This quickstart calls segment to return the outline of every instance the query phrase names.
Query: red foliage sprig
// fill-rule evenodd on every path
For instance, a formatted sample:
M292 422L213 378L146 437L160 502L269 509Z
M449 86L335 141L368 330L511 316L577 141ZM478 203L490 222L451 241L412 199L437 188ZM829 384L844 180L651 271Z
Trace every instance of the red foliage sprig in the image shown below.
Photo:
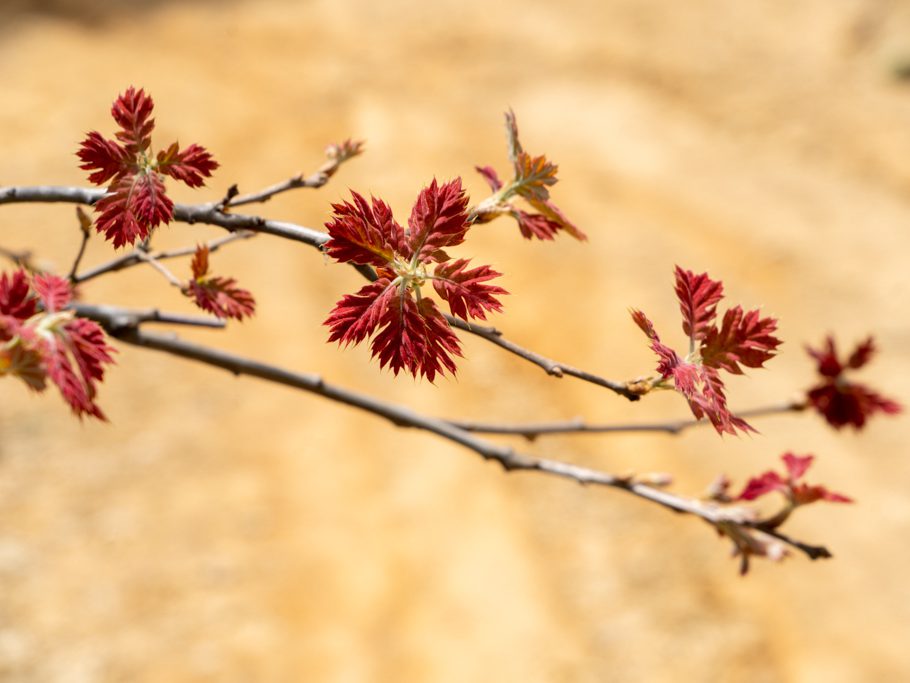
M239 321L255 314L255 300L252 294L247 290L237 287L235 279L218 276L209 275L209 248L204 245L198 245L191 264L193 277L182 289L183 293L194 300L195 304L200 308L211 313L220 318L233 318Z
M160 225L169 223L173 215L173 202L165 192L164 175L169 176L192 187L200 187L219 165L203 147L193 144L181 150L176 142L154 156L150 151L152 133L154 126L152 98L141 89L130 87L114 101L111 112L120 129L115 134L116 140L107 139L94 130L83 140L77 153L82 163L80 168L90 171L89 181L98 185L107 185L107 194L96 203L96 229L118 248L147 238L151 230Z
M743 374L742 366L759 369L772 357L781 342L774 335L777 325L776 318L761 317L758 310L744 311L739 305L727 310L719 326L716 321L718 304L723 297L723 283L710 279L705 272L698 275L677 266L675 270L676 284L675 288L683 319L683 331L689 338L689 351L683 358L673 349L662 343L651 322L642 311L631 310L633 319L651 341L651 347L659 357L657 369L662 379L656 385L672 379L674 388L686 398L696 419L708 418L719 434L755 431L746 421L732 414L727 407L725 388L720 375L721 370L734 374Z
M749 480L737 499L750 501L775 491L783 494L791 507L795 507L821 501L849 503L853 500L842 494L830 491L823 486L806 484L798 482L810 467L814 459L813 455L797 456L788 452L781 456L786 472L783 476L777 472L770 470ZM773 525L777 526L784 520L780 519Z
M847 371L860 369L870 361L876 350L873 338L869 337L858 345L844 362L839 359L834 339L828 335L823 346L817 350L807 347L807 352L817 361L817 370L821 377L820 383L810 389L807 394L808 403L816 410L837 430L849 425L858 430L864 427L868 418L877 413L894 414L901 412L902 408L898 403L879 394L865 385L848 380L846 376Z
M509 155L513 168L513 177L506 185L502 182L493 168L489 166L476 166L477 170L490 186L493 195L482 202L473 212L474 222L486 223L501 215L510 215L517 221L521 234L527 239L552 240L561 229L579 240L587 239L586 235L572 223L550 199L549 188L556 184L558 167L543 155L533 156L526 152L519 141L517 125L514 113L510 110L505 115ZM534 211L528 211L514 204L516 198L522 198Z
M103 330L95 322L76 317L67 307L72 300L72 290L68 281L55 275L36 275L31 281L23 269L9 275L4 273L0 279L0 375L16 375L35 391L44 391L48 379L57 386L63 397L77 416L87 415L104 420L105 416L95 402L97 386L104 378L105 366L113 362L113 348L108 345Z
M370 203L358 193L352 191L352 201L333 205L334 215L326 227L331 238L325 245L325 252L339 261L375 267L378 278L355 293L343 296L324 323L331 328L329 341L355 345L372 335L371 354L396 374L402 369L433 381L436 375L457 370L453 356L461 356L460 342L435 303L423 293L422 286L430 281L439 297L447 303L452 315L466 320L473 318L485 319L486 312L502 310L498 297L507 293L504 289L486 282L501 275L487 266L469 268L467 259L451 259L445 250L462 243L469 227L466 196L459 178L440 186L435 180L420 192L405 229L396 222L388 205L375 197Z

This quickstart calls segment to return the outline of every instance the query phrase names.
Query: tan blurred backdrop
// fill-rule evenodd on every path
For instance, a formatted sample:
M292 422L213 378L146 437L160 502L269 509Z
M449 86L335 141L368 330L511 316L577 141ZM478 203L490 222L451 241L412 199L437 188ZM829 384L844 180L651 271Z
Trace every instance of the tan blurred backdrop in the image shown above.
M122 348L99 397L111 424L77 423L54 394L36 398L13 380L0 385L0 679L19 682L170 681L910 681L910 483L906 418L875 420L863 434L835 434L812 415L758 420L759 437L721 439L708 430L668 436L556 438L521 447L613 471L673 471L681 491L699 492L722 469L737 478L766 469L787 448L820 456L811 477L859 499L857 506L808 509L791 523L794 534L830 545L837 559L816 564L795 556L780 566L758 563L745 581L710 528L609 491L589 490L539 476L507 475L465 451L303 394L148 352ZM367 139L367 150L324 189L285 195L261 207L264 214L318 228L349 187L383 196L403 219L423 183L462 174L475 197L485 190L473 165L506 166L501 112L515 108L526 148L560 163L557 203L590 235L590 242L524 243L509 222L477 227L463 252L506 272L507 312L494 321L512 338L547 354L620 380L647 373L655 363L626 308L643 307L666 337L680 341L671 280L675 262L723 278L731 299L779 316L785 345L768 370L731 384L733 406L753 406L797 395L813 378L802 347L831 331L847 343L874 332L884 352L863 376L907 402L910 196L910 84L900 80L910 61L910 8L906 2L577 0L563 3L249 1L221 2L6 2L0 14L0 184L86 184L72 153L86 130L110 133L109 102L130 83L147 88L156 100L156 144L202 142L222 164L207 190L175 193L180 200L217 198L234 182L247 192L319 165L324 145L351 136ZM263 237L212 257L219 271L237 276L261 301L254 321L190 337L302 370L427 412L465 418L628 420L686 416L685 403L669 394L634 405L579 382L555 380L477 340L467 338L459 378L430 386L378 372L365 350L327 346L321 322L336 299L359 284L355 274L304 248ZM72 206L0 206L3 247L33 248L46 266L66 270L79 242ZM86 300L190 309L154 272L135 271L85 288ZM220 234L212 228L177 225L160 231L159 245L186 244ZM94 239L87 262L105 260L110 248Z

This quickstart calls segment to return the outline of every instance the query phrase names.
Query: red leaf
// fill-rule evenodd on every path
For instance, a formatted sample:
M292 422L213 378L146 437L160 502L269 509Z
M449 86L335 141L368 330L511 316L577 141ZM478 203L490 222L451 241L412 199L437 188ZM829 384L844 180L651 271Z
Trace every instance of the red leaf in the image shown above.
M657 354L660 360L657 369L663 378L671 377L674 371L682 362L675 351L662 343L651 322L644 313L638 310L632 309L630 313L634 321L652 342L650 348ZM682 382L682 387L690 386L685 369L680 372L680 378L674 380L679 387Z
M107 345L103 330L94 322L77 318L68 322L62 329L56 330L52 338L48 339L46 362L47 377L56 384L62 395L77 416L89 415L105 421L105 416L94 400L96 393L96 384L103 380L105 364L113 363L111 355L113 349Z
M456 368L452 355L461 356L459 342L445 319L431 300L424 298L417 305L409 294L398 294L385 310L381 323L382 327L371 343L372 356L379 358L381 367L389 366L395 375L403 368L416 377L418 373L432 382L436 375L446 371L454 373Z
M353 202L335 205L333 221L327 225L331 237L325 246L327 253L340 261L374 265L377 270L378 280L361 288L356 294L344 296L336 305L325 322L330 328L329 340L343 344L358 343L373 334L371 351L383 367L389 366L396 375L403 368L415 376L419 374L433 380L437 374L455 371L453 356L460 355L458 339L432 300L421 295L421 287L431 279L438 294L448 302L454 314L484 318L487 311L499 311L501 306L496 297L506 291L485 282L500 275L487 266L469 269L467 260L450 261L443 248L461 243L469 226L466 210L468 204L459 178L440 187L435 180L420 193L411 214L408 231L404 231L394 220L388 205L375 197L370 205L357 192L352 192ZM427 271L427 263L439 263L431 276Z
M466 320L470 317L485 319L485 311L501 311L501 305L496 296L508 294L503 288L493 285L488 285L483 283L502 275L487 266L482 266L472 269L466 269L469 261L464 258L439 264L436 268L432 277L434 288L442 299L448 302L452 314Z
M24 270L20 269L9 275L4 272L0 278L0 315L10 316L20 321L25 321L36 313L36 300L30 291L30 286L27 274Z
M127 151L132 154L144 151L150 146L151 138L151 133L154 127L154 119L150 118L154 106L152 99L141 89L137 91L131 86L115 100L111 112L113 117L121 128L115 135L125 146Z
M118 144L103 137L95 131L89 133L81 145L77 155L84 163L79 167L84 170L95 170L89 177L89 181L94 184L104 184L119 174L128 170L130 161L126 150Z
M780 490L787 491L787 483L781 478L779 474L773 471L768 471L757 477L750 478L743 490L736 499L741 500L754 500L769 493Z
M81 168L90 171L89 181L96 184L110 183L107 194L96 203L96 228L118 247L146 238L152 229L163 223L167 224L173 216L173 201L166 195L162 174L168 175L193 187L199 187L218 165L203 147L193 144L181 151L176 143L154 157L149 151L154 121L151 117L153 106L152 98L143 91L130 87L114 101L111 112L120 129L114 134L120 143L106 139L96 132L89 133L77 153L82 163Z
M469 225L467 211L468 199L463 190L460 177L439 187L435 179L426 187L419 194L408 221L409 228L406 237L406 249L403 255L408 258L416 257L420 262L441 261L448 258L438 253L443 249L463 243Z
M858 430L864 427L868 418L879 412L887 414L899 414L903 407L898 403L881 395L863 384L845 381L827 381L807 392L808 403L826 418L828 423L838 429L849 425Z
M823 486L797 483L805 474L815 458L810 455L800 457L788 452L781 456L787 471L787 478L782 477L774 471L768 471L757 477L751 478L737 499L742 500L753 500L770 492L778 491L788 498L794 506L804 505L821 500L832 502L853 502L852 499L842 494L830 491Z
M165 151L159 151L157 158L158 170L163 173L183 182L190 187L199 187L204 185L204 178L210 177L212 173L219 165L207 150L196 144L192 144L184 150L178 150L178 143L174 143Z
M725 387L716 369L702 365L698 366L699 391L692 396L687 398L695 416L700 419L702 413L710 420L716 431L720 434L726 433L736 435L737 430L745 433L757 431L746 421L732 414L727 407L725 392Z
M867 364L875 351L874 340L870 337L856 347L845 364L838 359L835 342L832 337L828 336L823 347L817 350L807 347L807 352L817 361L818 371L822 378L820 383L807 392L807 402L813 407L834 427L840 429L850 424L857 430L863 428L868 418L877 413L896 414L902 411L901 405L862 384L850 381L845 376L846 371L862 367Z
M781 456L788 474L788 478L790 482L795 482L803 477L812 464L814 456L809 455L801 457L789 452Z
M499 191L503 185L496 172L492 167L488 166L480 167L482 166L475 166L475 170L482 175L484 179L488 184L493 192Z
M372 208L361 195L352 191L353 203L332 204L334 212L331 222L325 224L331 238L324 246L326 253L339 261L365 265L384 266L394 259L396 252L400 251L405 239L403 229L394 219L388 205L380 199L372 198Z
M219 318L232 318L239 321L254 314L255 310L255 299L249 291L236 286L236 279L214 276L201 280L191 280L187 286L188 294L192 296L197 306L211 313Z
M33 283L33 287L35 292L38 296L47 312L55 312L64 309L70 302L72 298L72 289L69 281L58 276L48 274L35 276Z
M209 255L210 251L207 245L197 245L191 264L192 275L195 280L200 280L209 272Z
M17 320L9 316L0 316L0 341L6 342L0 345L0 376L11 375L21 378L31 389L39 392L44 390L46 386L45 351L47 342L37 335L32 328L24 326Z
M553 240L561 227L559 223L548 218L541 214L535 214L524 211L520 209L514 209L511 213L517 220L520 232L525 239L531 239L536 238L542 240Z
M859 369L866 365L870 360L875 351L874 339L870 336L858 345L850 356L847 361L847 367L854 369Z
M834 378L838 376L843 372L844 368L838 359L836 347L834 339L830 335L825 339L825 344L820 350L815 350L807 346L806 351L817 361L817 370L822 376Z
M581 241L587 240L587 235L583 232L569 220L555 204L548 200L541 200L529 199L529 203L543 216L552 224L565 231L575 238Z
M111 187L109 192L96 203L95 210L99 215L96 221L96 228L105 234L106 239L111 240L116 248L142 240L148 237L152 229L163 223L169 223L173 215L173 203L166 194L160 175L154 172L148 172L123 177Z
M675 269L676 284L675 289L679 301L683 319L683 331L694 342L704 338L716 315L716 305L723 297L723 287L721 282L711 280L706 273L695 275L692 271L684 270L677 265Z
M714 326L707 328L701 349L701 356L704 364L711 367L723 369L734 374L742 374L740 364L753 368L760 368L768 360L774 356L774 351L781 342L773 334L777 326L777 320L769 317L761 318L757 309L744 314L740 305L725 312L722 325L719 330Z
M354 294L345 295L335 306L324 324L330 327L330 342L337 341L344 345L360 343L380 326L386 310L394 299L398 290L397 286L391 286L391 281L387 278L381 278L376 281L366 285Z

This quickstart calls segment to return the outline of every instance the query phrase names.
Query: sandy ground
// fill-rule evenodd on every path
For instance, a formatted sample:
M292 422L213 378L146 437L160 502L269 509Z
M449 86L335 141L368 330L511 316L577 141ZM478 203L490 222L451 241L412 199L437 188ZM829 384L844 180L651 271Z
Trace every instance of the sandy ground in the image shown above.
M811 415L761 419L757 438L721 439L707 430L669 436L554 438L527 446L531 451L617 471L674 471L680 491L699 492L721 469L738 478L770 467L785 449L820 456L812 477L858 498L857 506L808 509L793 521L791 532L832 547L834 561L759 564L745 581L709 528L619 495L528 475L508 476L465 451L305 395L159 355L123 347L100 397L111 424L77 423L56 396L34 397L12 380L0 385L0 679L21 682L168 681L905 681L910 679L910 513L907 418L875 421L863 434L836 434ZM674 263L722 277L732 299L779 316L785 345L768 370L731 384L731 402L744 408L797 396L813 379L803 348L831 330L847 343L873 332L884 351L865 378L905 402L910 360L907 255L910 244L910 87L895 76L910 58L910 8L905 2L580 0L565 3L373 2L263 0L259 2L177 3L7 2L0 11L0 184L85 184L72 153L85 130L111 131L108 103L129 84L146 87L157 99L157 141L200 141L223 163L209 189L177 198L215 199L234 181L249 191L318 165L324 145L353 135L368 140L368 151L321 191L287 195L263 207L265 214L318 228L348 187L386 197L403 217L427 180L463 175L472 194L483 196L475 163L505 167L501 111L514 107L527 149L548 154L561 165L560 204L590 235L590 242L524 243L505 221L477 229L466 250L506 273L507 313L495 321L510 337L548 354L618 379L649 373L654 361L626 309L641 306L672 339L678 320L671 289ZM192 338L273 361L429 412L467 418L628 420L686 416L683 401L666 394L634 406L585 384L552 378L472 338L458 378L432 387L376 371L365 349L340 350L324 343L323 319L335 299L358 284L354 274L311 251L262 237L214 260L258 295L261 311L253 322ZM33 248L48 267L67 269L79 240L71 206L0 206L3 247ZM85 288L86 300L190 309L155 273L138 270ZM187 244L219 234L213 228L177 226L161 232L160 245ZM110 251L96 239L86 259L100 263Z

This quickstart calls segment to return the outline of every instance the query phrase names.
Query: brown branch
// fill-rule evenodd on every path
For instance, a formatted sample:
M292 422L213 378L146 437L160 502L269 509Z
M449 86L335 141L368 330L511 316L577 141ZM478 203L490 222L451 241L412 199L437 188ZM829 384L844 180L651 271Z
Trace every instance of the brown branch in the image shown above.
M76 206L76 212L82 237L78 251L67 278L72 284L75 284L75 275L83 257L91 234L91 221L81 206Z
M85 282L110 272L116 272L143 263L142 250L138 249L109 261L81 274L76 275L71 279L75 285ZM256 233L249 231L236 231L222 237L208 241L206 245L210 252L214 252L226 244L243 239L255 237ZM156 260L161 261L191 255L196 252L197 246L192 246L170 250L160 251L147 255Z
M580 418L570 420L539 423L513 424L503 424L455 420L449 420L450 424L466 431L477 433L511 435L521 436L531 440L540 436L560 434L588 434L654 432L675 435L691 428L711 424L707 421L691 419L665 422L622 424L589 424ZM736 413L737 417L748 418L802 411L806 408L804 401L792 401L784 403L766 406Z
M224 320L212 317L196 316L164 312L154 308L146 309L130 309L107 305L99 305L79 303L74 303L69 306L78 316L90 319L99 323L113 336L117 336L117 331L127 329L134 329L144 323L158 323L211 328L224 328L226 324Z
M330 384L317 375L294 372L286 369L179 339L175 336L150 333L139 328L142 320L110 307L79 305L75 310L99 322L113 336L126 343L155 350L227 370L236 375L245 375L299 389L383 418L398 426L423 430L448 440L500 464L506 471L536 471L580 483L614 488L671 510L696 516L716 527L720 525L753 528L748 511L741 508L726 508L714 502L688 498L668 492L630 476L619 476L570 463L530 456L480 438L445 421L420 414L410 409ZM776 533L781 541L816 557L824 556L816 548Z
M260 217L225 213L219 210L218 202L199 205L174 204L174 219L188 224L201 223L215 225L231 231L245 230L272 235L304 243L321 250L330 237L325 233L291 223L269 220ZM446 318L453 327L480 337L536 365L554 377L570 376L608 389L633 401L639 400L641 393L635 390L634 384L610 380L556 361L529 350L503 337L501 332L494 328L470 323L446 314ZM70 187L38 186L34 187L0 187L0 204L18 202L67 202L93 204L105 194L103 190ZM368 266L354 265L355 269L368 280L376 280L375 272Z
M262 203L281 193L300 188L309 188L316 189L325 185L343 163L357 154L347 156L343 155L331 157L316 171L310 175L298 174L284 181L255 192L244 195L239 195L236 190L236 186L232 186L223 200L215 205L221 210L224 210L243 205L254 203Z

